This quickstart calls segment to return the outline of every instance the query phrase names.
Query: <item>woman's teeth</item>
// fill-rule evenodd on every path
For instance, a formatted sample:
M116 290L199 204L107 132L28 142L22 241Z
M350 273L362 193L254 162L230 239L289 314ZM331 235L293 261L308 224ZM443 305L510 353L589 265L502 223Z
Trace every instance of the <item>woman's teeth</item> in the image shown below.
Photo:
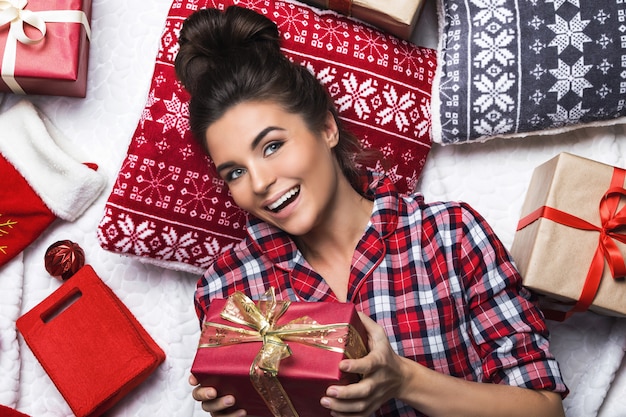
M294 187L294 188L290 190L282 196L276 201L267 207L269 210L274 211L278 211L289 201L299 193L299 187Z

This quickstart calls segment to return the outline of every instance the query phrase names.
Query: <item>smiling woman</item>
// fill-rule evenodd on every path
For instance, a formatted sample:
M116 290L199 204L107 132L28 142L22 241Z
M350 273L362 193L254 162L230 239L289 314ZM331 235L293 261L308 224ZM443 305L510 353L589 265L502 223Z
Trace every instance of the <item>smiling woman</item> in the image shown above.
M205 149L209 151L204 140L206 129L235 104L247 101L261 102L269 100L280 105L286 112L302 115L308 128L315 132L321 131L327 123L327 112L331 113L342 139L335 150L344 173L356 189L362 188L356 166L361 149L358 139L342 128L334 103L316 77L304 66L292 64L280 51L280 36L275 24L261 15L248 9L232 7L228 9L239 11L228 18L216 9L206 9L199 13L192 14L185 22L186 31L180 37L180 51L177 56L175 66L177 75L191 95L189 106L191 129ZM211 29L223 24L227 31L223 33ZM203 76L210 73L210 77Z
M273 21L245 8L231 7L223 11L209 9L196 12L186 20L180 33L180 51L176 60L176 73L190 93L190 128L210 156L238 206L250 213L245 240L221 254L198 282L195 302L201 323L213 299L226 298L238 290L255 300L273 287L279 300L354 302L368 333L370 353L363 358L342 360L340 370L363 375L359 383L329 387L319 403L336 416L404 416L517 416L563 416L561 398L568 392L549 347L544 319L521 285L521 279L506 250L484 219L466 204L454 202L426 203L421 195L400 195L386 176L361 168L363 153L356 138L344 130L326 90L309 70L288 60L280 51L278 31ZM203 387L192 375L193 395L212 416L245 416L233 395L222 395L219 387Z
M259 102L244 101L227 110L222 117L207 128L205 135L206 146L222 177L228 185L233 199L240 207L256 217L303 240L315 229L336 227L329 223L337 220L329 208L336 198L352 200L356 203L363 198L351 185L342 173L333 151L340 139L336 122L331 112L327 111L326 124L320 132L312 132L301 115L285 111L282 106L271 101ZM367 222L371 209L369 205L364 215L363 224Z

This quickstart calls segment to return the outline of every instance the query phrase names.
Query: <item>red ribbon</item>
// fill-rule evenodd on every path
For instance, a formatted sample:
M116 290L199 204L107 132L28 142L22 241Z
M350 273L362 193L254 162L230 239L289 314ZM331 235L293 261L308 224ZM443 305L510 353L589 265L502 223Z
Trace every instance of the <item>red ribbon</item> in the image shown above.
M616 240L626 244L626 234L617 232L626 225L626 206L617 211L621 196L626 196L626 190L623 186L626 175L626 170L614 168L610 186L601 199L599 205L599 212L602 226L597 226L575 216L551 207L543 206L524 217L518 223L517 230L520 230L542 217L570 227L585 230L599 232L599 241L580 295L572 309L566 312L556 311L546 312L546 317L560 321L564 320L574 313L587 310L591 305L597 293L603 273L606 260L610 269L612 277L617 278L626 276L626 263L617 245Z
M351 16L351 9L353 1L351 0L326 0L327 5L326 7L347 16Z

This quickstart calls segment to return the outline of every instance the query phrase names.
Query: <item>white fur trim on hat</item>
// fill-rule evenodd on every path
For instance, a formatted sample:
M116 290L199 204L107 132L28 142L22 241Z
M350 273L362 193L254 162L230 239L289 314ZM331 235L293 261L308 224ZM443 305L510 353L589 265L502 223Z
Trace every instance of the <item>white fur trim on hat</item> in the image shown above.
M78 161L72 157L58 145L57 141L68 141L28 100L22 100L0 115L0 152L26 180L47 206L56 216L67 221L74 221L89 207L102 191L106 182L105 177L82 163L90 161Z

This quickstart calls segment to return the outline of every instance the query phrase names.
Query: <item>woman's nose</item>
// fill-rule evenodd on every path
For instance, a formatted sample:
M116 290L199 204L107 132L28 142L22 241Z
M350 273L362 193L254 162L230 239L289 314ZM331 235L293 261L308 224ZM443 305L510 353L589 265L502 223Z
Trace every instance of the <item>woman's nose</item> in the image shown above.
M262 194L267 193L270 187L275 181L275 174L273 170L268 166L264 164L257 164L253 168L249 168L249 174L251 178L252 187L254 192L258 194Z

